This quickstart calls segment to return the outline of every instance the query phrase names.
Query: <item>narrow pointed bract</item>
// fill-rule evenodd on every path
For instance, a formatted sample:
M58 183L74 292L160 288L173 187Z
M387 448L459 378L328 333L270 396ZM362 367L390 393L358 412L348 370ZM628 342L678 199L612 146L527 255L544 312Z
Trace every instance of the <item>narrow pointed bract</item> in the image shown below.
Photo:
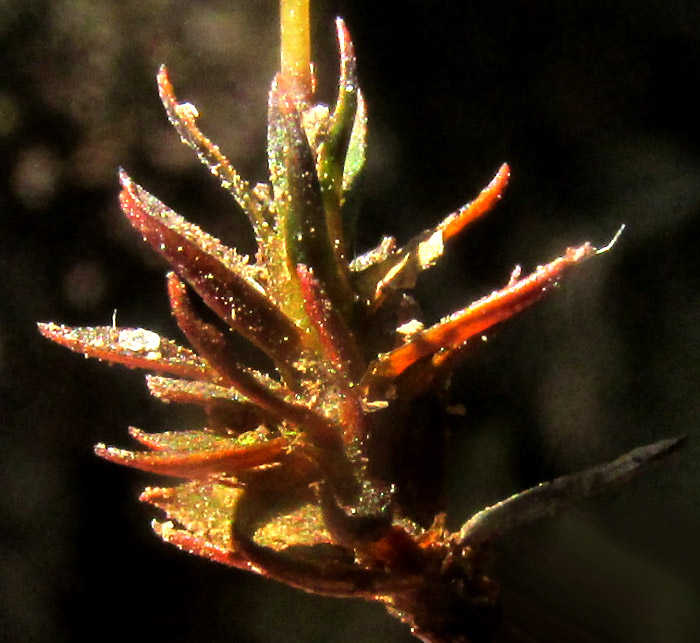
M475 199L449 215L435 227L425 231L410 240L405 246L398 248L393 237L385 237L376 248L355 259L350 266L354 274L354 285L359 297L372 308L377 309L391 292L409 290L415 286L419 273L435 265L444 254L446 241L454 237L467 226L491 210L499 201L507 184L511 171L507 164L503 164L489 184L483 189Z
M163 65L158 72L157 83L160 97L170 121L180 136L181 140L195 151L202 162L220 180L221 186L232 194L242 209L248 214L255 231L259 235L265 227L267 205L251 188L250 184L239 175L218 147L211 142L201 131L196 124L198 113L196 107L190 103L179 103L176 97L165 66Z
M396 377L420 359L443 350L451 350L460 346L470 338L487 330L491 327L519 312L541 298L550 286L556 283L570 267L595 254L596 250L588 243L576 248L569 248L563 256L538 269L530 275L503 288L457 312L440 322L411 336L403 345L380 357L369 369L367 379L386 378Z
M146 381L151 394L162 401L199 406L206 420L202 428L154 433L131 429L138 451L98 445L95 452L107 460L156 474L183 479L178 485L146 489L140 498L166 515L152 524L161 539L210 560L269 577L311 592L379 601L410 626L417 637L431 643L488 641L498 618L497 587L485 574L486 546L511 529L630 477L643 466L677 449L680 440L668 440L639 449L607 465L545 483L479 512L454 533L445 528L441 463L446 437L441 431L442 394L452 372L468 354L469 342L538 301L582 261L602 253L588 243L566 249L562 255L521 278L519 267L506 285L426 328L410 292L423 271L438 264L448 242L499 203L511 172L505 163L477 197L401 247L391 236L356 259L348 256L366 154L367 110L358 82L354 49L345 24L337 19L341 77L334 107L312 104L313 76L290 58L273 81L268 104L269 184L252 187L198 127L196 107L178 101L164 66L158 73L158 91L172 125L248 216L258 245L254 262L190 223L120 171L121 205L128 222L172 268L166 280L173 317L190 349L146 329L105 326L78 328L40 323L42 335L83 355L152 371ZM246 367L237 335L271 362L269 373ZM305 49L305 39L290 39L289 49Z
M122 364L132 368L140 368L162 373L173 374L198 380L209 380L216 377L207 362L195 353L149 330L138 328L119 328L111 326L87 327L71 327L49 323L39 323L38 327L40 332L49 339L85 356Z

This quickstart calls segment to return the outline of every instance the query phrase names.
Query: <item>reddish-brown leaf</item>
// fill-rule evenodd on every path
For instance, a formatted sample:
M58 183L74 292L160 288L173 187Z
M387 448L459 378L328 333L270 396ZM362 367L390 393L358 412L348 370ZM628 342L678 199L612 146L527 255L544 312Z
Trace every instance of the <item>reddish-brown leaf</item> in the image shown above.
M198 380L210 380L216 377L206 361L188 349L178 345L173 341L162 337L151 331L138 328L116 328L111 326L89 327L72 327L48 323L41 323L37 325L42 335L61 345L86 356L122 364L132 368L140 368L162 373L167 373Z
M260 235L267 236L263 233L269 227L264 224L269 223L268 203L260 197L260 193L252 190L248 182L239 175L217 145L213 144L201 131L196 124L198 112L195 106L190 103L179 103L176 97L165 66L161 66L158 73L157 82L160 97L170 121L180 136L181 140L195 151L202 162L220 182L223 188L229 191L249 217L260 240Z
M492 209L500 199L508 181L510 170L507 164L503 164L492 180L474 200L448 216L433 229L427 230L412 239L403 248L396 248L395 239L386 236L380 245L352 262L351 267L354 273L354 283L361 300L374 308L379 307L390 291L410 289L415 286L417 277L420 272L433 266L444 255L444 243L455 236L467 226Z
M301 344L300 331L288 317L270 301L256 277L256 270L232 250L181 217L132 181L125 173L121 171L120 178L123 189L120 196L123 211L134 227L141 232L147 242L172 265L176 272L186 280L212 310L235 330L266 352L275 362L288 363L297 358Z
M95 454L109 461L156 474L186 478L200 478L215 474L230 475L234 476L253 468L278 462L289 445L288 439L280 437L260 443L242 447L231 440L232 444L225 446L221 444L213 448L206 437L205 443L199 451L194 444L189 451L165 452L137 452L120 449L99 444L95 448Z
M568 268L593 255L597 251L587 243L579 247L567 249L565 254L548 264L539 268L530 275L474 303L437 324L415 335L406 343L390 352L379 357L370 367L364 383L370 385L371 380L396 377L419 360L438 351L455 349L461 346L467 340L517 313L541 298L545 293L564 273Z

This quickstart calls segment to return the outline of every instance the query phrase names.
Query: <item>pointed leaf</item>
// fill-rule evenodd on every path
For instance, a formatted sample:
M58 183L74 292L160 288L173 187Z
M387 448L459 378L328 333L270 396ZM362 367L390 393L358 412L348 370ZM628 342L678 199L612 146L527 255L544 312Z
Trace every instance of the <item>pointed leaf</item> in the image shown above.
M353 281L361 300L376 308L381 304L390 291L410 289L414 287L419 273L435 264L444 253L444 243L458 234L465 226L474 221L493 208L500 199L507 182L510 171L508 166L504 163L491 181L473 201L448 216L437 226L418 235L402 248L396 250L389 238L382 239L382 244L362 257L362 261L354 261L352 266L355 273Z
M512 316L541 298L545 293L564 273L567 269L596 253L596 249L587 243L577 248L569 248L563 256L546 265L539 268L529 276L489 295L431 327L415 335L406 343L390 352L379 357L369 368L365 381L370 387L373 380L396 377L419 360L444 349L449 350L458 348L471 337L483 332L492 326Z
M354 111L349 138L345 151L342 173L341 192L341 216L346 249L353 244L355 224L359 213L360 193L360 180L365 166L367 137L367 112L364 96L359 87L356 75L355 53L350 36L342 19L338 18L336 22L341 58L341 74L340 89L345 88L345 93L352 101L340 102L341 92L335 109L341 108L341 114L350 113L348 107L352 107Z
M277 408L276 404L291 393L277 382L259 372L240 366L235 350L221 331L213 325L205 322L194 312L186 286L175 273L169 273L167 285L171 308L178 325L191 344L199 354L206 356L212 368L219 373L223 382L229 385L227 389L235 389L241 397L249 400L265 408L271 406Z
M443 239L447 240L457 235L469 224L473 222L491 210L502 197L510 176L510 168L505 162L494 177L475 199L444 219L436 229L443 231Z
M364 95L358 89L357 109L343 168L341 214L343 226L343 230L346 247L352 247L355 236L354 231L360 208L360 187L366 159L367 133L367 115Z
M344 164L343 171L342 191L346 199L348 198L347 194L351 192L355 186L356 182L363 171L366 159L367 120L366 105L362 92L358 89L357 94L357 109L356 111Z
M257 271L232 250L181 217L132 181L125 173L121 171L120 178L123 188L120 198L124 212L134 227L140 231L148 243L165 258L182 277L188 282L211 309L235 330L252 341L277 362L293 361L298 353L300 342L299 331L292 321L273 305L255 278Z
M175 379L158 376L146 376L146 382L149 390L154 397L168 401L188 404L206 405L216 401L229 402L235 404L245 404L249 401L235 389L206 382L198 382L189 380Z
M173 341L162 337L151 331L138 328L116 328L111 326L89 327L72 327L48 323L41 323L37 325L42 335L61 345L90 357L122 364L132 368L139 368L201 380L209 380L215 377L207 362L188 349L178 345Z
M356 67L355 50L348 31L342 18L336 18L336 25L340 56L340 69L337 100L329 123L327 135L322 143L323 153L319 152L319 156L325 155L330 159L341 159L345 157L355 120L359 90ZM340 170L344 169L340 164Z
M170 121L177 131L182 141L196 152L201 162L208 167L212 174L218 178L223 188L229 191L249 217L259 240L267 237L271 218L268 210L268 202L260 197L260 193L250 189L249 183L240 177L224 154L201 132L196 123L198 112L195 106L190 103L178 103L165 66L161 66L158 73L157 82L160 97Z
M290 444L286 438L280 437L257 444L242 447L234 440L227 440L221 437L219 446L212 446L212 437L207 434L198 438L188 434L179 440L179 445L190 440L192 444L187 451L163 452L137 452L120 449L99 444L95 447L95 454L109 461L145 471L162 475L189 478L201 478L214 474L231 475L236 476L250 469L279 462ZM162 440L174 439L172 434Z
M346 266L339 262L335 252L336 247L342 246L342 238L331 235L328 225L314 156L302 125L301 112L302 107L285 91L283 76L278 76L273 83L270 94L268 121L268 151L270 176L273 187L277 225L283 236L291 272L296 264L303 263L313 268L317 276L323 283L334 306L348 314L354 297L348 278Z
M233 388L220 386L209 383L155 376L146 376L146 382L150 393L155 397L164 401L195 405L203 407L207 413L208 425L212 428L236 432L244 432L263 424L273 425L277 418L249 400Z
M296 399L279 385L273 386L270 379L265 380L237 364L234 353L216 328L201 321L194 313L188 299L185 285L174 274L170 273L168 285L172 309L178 324L194 347L201 353L208 356L213 369L220 373L227 383L248 399L281 420L286 420L299 429L307 433L313 440L332 448L340 448L340 434L336 427L327 419L295 401L290 401Z
M155 451L163 451L183 453L197 453L207 450L220 450L266 443L270 438L270 432L263 426L254 431L250 431L236 435L221 435L205 429L182 431L169 431L154 433L146 433L132 426L129 430L130 436L141 444Z
M319 338L322 352L319 361L327 368L332 369L337 379L349 383L355 382L363 370L363 361L355 340L344 321L333 307L326 297L323 287L315 278L312 270L303 264L298 264L297 272L307 315Z
M486 541L498 538L513 529L545 516L551 515L570 505L595 495L613 486L627 481L652 463L678 450L687 440L686 436L660 441L656 443L637 448L613 461L575 474L566 475L523 491L479 512L469 519L461 529L458 538L460 543L470 546L477 546Z
M279 420L278 416L269 413L240 394L233 388L221 387L213 384L202 387L197 386L198 382L155 376L146 376L146 383L151 394L167 403L172 402L199 406L206 412L207 426L216 431L228 434L236 434L254 429L260 425L275 426Z
M362 160L357 148L362 122L356 127L359 91L354 50L349 34L341 18L336 20L340 53L340 76L337 101L317 151L317 174L319 178L329 235L333 239L337 263L345 268L347 264L346 249L341 211L344 189L349 189L351 182L360 171L362 166ZM346 175L345 170L349 148L354 130L355 136L353 154L350 165L353 177Z
M323 289L310 270L300 263L296 268L307 314L319 340L320 350L318 361L325 375L330 381L327 385L328 389L337 391L335 404L326 404L338 418L345 442L349 444L364 444L368 434L367 422L362 410L355 386L364 370L364 363L355 340L341 317L326 298Z

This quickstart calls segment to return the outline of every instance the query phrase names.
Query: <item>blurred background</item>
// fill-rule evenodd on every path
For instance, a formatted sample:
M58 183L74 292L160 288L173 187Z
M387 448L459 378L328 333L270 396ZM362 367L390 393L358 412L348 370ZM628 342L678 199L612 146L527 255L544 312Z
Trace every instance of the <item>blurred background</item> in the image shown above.
M684 450L630 484L513 534L497 546L493 574L504 587L506 609L528 640L683 643L700 640L700 226L700 4L683 0L561 3L551 0L411 0L402 2L312 1L315 52L323 101L333 101L337 61L332 18L342 14L353 34L371 121L366 196L358 227L358 253L389 232L404 241L472 198L506 160L513 175L502 205L451 246L447 261L424 277L418 290L429 322L504 284L516 263L528 271L586 240L603 246L623 222L628 226L614 250L585 264L539 306L505 325L478 347L454 379L452 398L467 411L453 426L448 471L451 527L458 527L472 512L535 483L612 459L636 446L684 433L692 437ZM186 555L158 541L148 526L154 511L136 500L140 490L157 479L99 461L91 452L96 441L128 447L127 425L153 431L191 426L199 417L149 399L140 373L85 360L38 337L34 322L51 320L74 325L105 325L141 326L178 338L167 308L163 263L143 246L118 213L116 171L120 165L172 207L232 245L249 251L252 240L244 218L168 125L156 95L154 77L158 64L167 62L179 97L199 106L200 124L247 178L265 180L265 94L277 66L277 2L272 0L0 0L0 639L5 641L148 640L265 643L269 641L407 643L414 639L379 606L312 596Z

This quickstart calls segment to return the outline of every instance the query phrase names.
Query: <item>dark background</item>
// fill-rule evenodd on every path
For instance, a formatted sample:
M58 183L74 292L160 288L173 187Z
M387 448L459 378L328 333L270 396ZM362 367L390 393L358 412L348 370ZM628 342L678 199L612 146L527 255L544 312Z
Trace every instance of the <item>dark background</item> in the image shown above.
M370 156L357 250L391 232L404 241L475 195L505 160L514 173L506 197L497 210L452 245L449 258L422 281L419 293L431 322L503 284L516 262L529 270L582 240L604 245L622 222L628 226L615 250L585 264L540 306L504 326L474 353L455 379L453 398L468 409L454 433L449 459L451 523L455 528L475 510L539 481L606 461L638 445L687 432L692 439L684 451L629 485L514 534L498 546L494 574L504 585L509 608L534 640L684 643L700 640L700 399L700 98L700 3L676 0L561 3L552 0L313 2L315 48L324 100L332 100L336 60L332 18L343 14L353 34L370 115ZM170 129L157 99L153 78L159 62L168 62L178 94L199 106L202 126L246 176L263 181L266 89L277 65L276 1L88 0L1 0L0 10L0 639L10 641L122 640L136 637L177 642L357 641L409 643L409 632L377 606L315 597L186 555L158 541L147 525L154 512L135 498L155 478L98 461L90 449L97 441L126 446L128 424L148 430L182 428L200 420L148 398L141 374L83 359L38 337L34 324L40 320L86 325L109 324L115 308L119 325L140 326L178 337L167 311L162 265L124 224L117 207L116 167L123 164L145 186L183 214L243 250L251 248L244 218Z

